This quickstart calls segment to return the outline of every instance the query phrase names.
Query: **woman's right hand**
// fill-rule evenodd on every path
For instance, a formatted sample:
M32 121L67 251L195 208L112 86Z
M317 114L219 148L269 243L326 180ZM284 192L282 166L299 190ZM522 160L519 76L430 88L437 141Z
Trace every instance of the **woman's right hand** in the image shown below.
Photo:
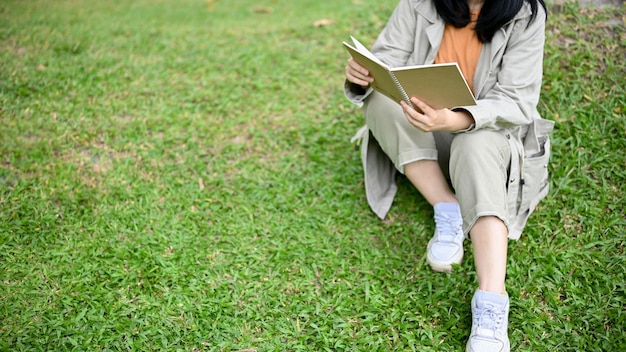
M369 71L358 63L352 58L350 58L347 65L345 69L346 73L346 79L350 82L362 86L363 88L367 88L374 81L373 77L369 75Z

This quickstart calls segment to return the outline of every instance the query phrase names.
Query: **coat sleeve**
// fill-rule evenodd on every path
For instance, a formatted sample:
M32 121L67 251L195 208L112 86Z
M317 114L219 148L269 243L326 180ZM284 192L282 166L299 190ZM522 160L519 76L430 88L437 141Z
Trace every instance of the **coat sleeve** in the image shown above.
M529 15L523 20L514 21L500 61L492 63L487 80L496 80L486 84L491 87L485 92L480 92L475 106L462 107L473 115L475 121L475 130L484 128L497 130L511 128L522 125L527 125L540 116L537 111L542 79L543 51L545 39L545 11L539 6L537 15L531 23Z

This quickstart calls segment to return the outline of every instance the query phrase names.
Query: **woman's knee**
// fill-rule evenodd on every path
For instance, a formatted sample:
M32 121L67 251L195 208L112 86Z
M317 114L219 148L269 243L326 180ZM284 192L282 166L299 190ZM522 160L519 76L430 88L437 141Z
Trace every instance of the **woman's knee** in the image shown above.
M456 136L451 146L450 159L449 165L450 169L450 177L455 187L465 187L469 185L476 185L486 183L490 183L492 187L496 186L494 182L505 184L511 156L508 141L505 136L497 132L491 131L476 131L476 132L460 134Z
M510 157L510 148L506 137L501 133L494 131L483 130L470 133L463 133L456 136L453 141L451 146L450 155L451 162L458 163L466 163L479 164L490 161L499 163L506 162Z

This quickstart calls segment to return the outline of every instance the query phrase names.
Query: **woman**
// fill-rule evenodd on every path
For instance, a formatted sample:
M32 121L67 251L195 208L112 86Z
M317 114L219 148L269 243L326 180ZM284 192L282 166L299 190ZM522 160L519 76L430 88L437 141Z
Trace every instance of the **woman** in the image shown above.
M472 327L466 351L509 351L508 326L509 299L506 293L505 282L508 238L518 239L530 214L548 191L547 166L550 145L548 135L553 126L552 122L542 119L537 110L541 84L546 9L543 0L401 0L371 51L391 67L450 62L457 62L476 98L478 105L436 110L413 96L412 101L421 113L404 103L395 102L369 88L373 80L367 70L350 58L346 67L346 95L353 102L363 107L366 125L357 136L362 138L362 153L368 202L377 216L384 218L390 207L396 191L395 172L403 173L434 208L435 232L427 247L427 261L434 271L448 271L463 259L463 239L471 239L479 286L472 300Z

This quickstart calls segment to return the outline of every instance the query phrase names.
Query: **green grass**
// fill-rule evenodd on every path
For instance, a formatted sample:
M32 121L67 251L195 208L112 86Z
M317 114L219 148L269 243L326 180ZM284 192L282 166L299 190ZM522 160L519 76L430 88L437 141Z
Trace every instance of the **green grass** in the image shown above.
M457 351L463 349L470 327L469 303L476 285L469 243L467 259L451 274L433 273L424 262L424 249L433 229L431 209L405 179L389 218L381 223L366 206L359 157L348 139L363 124L358 110L344 100L341 89L346 53L340 43L351 34L371 44L396 2L356 1L165 1L4 0L0 6L0 351L120 350L249 351L347 350L362 351ZM626 135L626 36L624 8L584 9L570 4L550 8L541 112L554 121L551 192L533 216L520 242L511 242L507 286L512 299L510 337L515 351L617 351L626 350L626 261L625 247ZM332 19L330 26L313 26L319 19Z

